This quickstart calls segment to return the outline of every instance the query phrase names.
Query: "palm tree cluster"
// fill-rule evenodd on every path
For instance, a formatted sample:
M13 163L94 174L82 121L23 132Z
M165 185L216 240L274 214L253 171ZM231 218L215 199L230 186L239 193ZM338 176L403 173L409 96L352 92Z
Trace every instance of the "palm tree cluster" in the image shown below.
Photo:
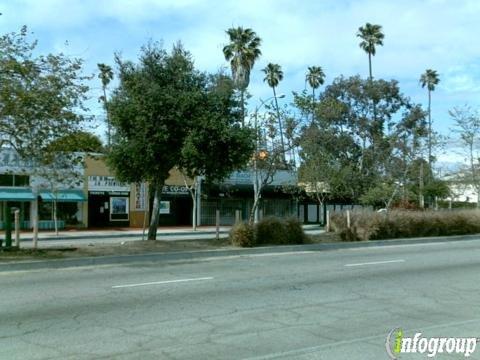
M234 83L241 95L241 101L242 123L245 124L245 94L250 81L250 75L255 63L262 54L260 49L261 39L251 28L235 27L226 31L230 42L224 46L223 51L226 60L230 62L231 70ZM360 40L359 45L368 56L368 68L369 80L373 81L372 59L376 54L377 48L384 45L385 36L381 25L368 22L359 28L356 35ZM264 81L272 89L275 109L277 115L279 135L282 149L285 149L284 142L283 125L279 107L277 91L279 84L283 79L284 74L280 65L275 63L269 63L262 70L264 74ZM431 107L431 94L439 82L439 78L436 71L429 69L420 77L420 84L428 89L428 159L430 166L432 162L432 130ZM311 87L311 124L315 121L316 92L325 82L325 72L321 66L309 66L305 76L305 85ZM374 119L375 119L377 105L374 101L373 106Z

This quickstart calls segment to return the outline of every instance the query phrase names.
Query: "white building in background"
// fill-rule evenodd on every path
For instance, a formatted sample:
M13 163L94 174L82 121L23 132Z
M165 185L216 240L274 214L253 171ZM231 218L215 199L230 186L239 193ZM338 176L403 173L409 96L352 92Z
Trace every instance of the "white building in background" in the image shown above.
M477 203L479 195L472 185L453 184L449 185L452 196L447 197L446 201L457 202Z

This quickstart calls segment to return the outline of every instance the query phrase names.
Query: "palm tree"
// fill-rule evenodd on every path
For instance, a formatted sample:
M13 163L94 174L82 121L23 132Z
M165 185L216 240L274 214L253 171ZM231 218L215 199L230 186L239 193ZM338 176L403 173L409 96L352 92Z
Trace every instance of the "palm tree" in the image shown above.
M384 35L382 32L382 26L374 24L366 23L365 26L359 28L356 36L363 40L358 45L368 54L369 64L369 75L371 81L372 79L372 72L371 57L376 55L376 46L383 46Z
M260 57L261 53L260 48L261 40L252 29L248 28L239 27L228 29L226 32L229 37L230 43L223 48L223 52L226 60L230 62L233 80L236 87L241 93L242 124L244 125L245 117L245 103L244 99L246 90L249 84L250 78L250 73L253 68L255 61Z
M268 63L266 67L262 70L265 74L264 80L273 90L274 100L276 109L279 128L280 137L281 141L281 148L283 160L285 156L285 151L283 135L282 124L278 103L277 95L276 92L276 88L281 80L283 79L283 72L280 65L271 63Z
M431 110L431 92L435 90L435 86L440 82L439 77L436 71L431 69L427 69L420 77L420 83L422 88L427 87L428 93L428 160L430 167L432 160L432 131Z
M312 67L308 67L308 71L306 75L306 80L312 89L312 95L314 99L315 97L315 90L324 84L325 76L325 74L320 66L310 66Z
M312 67L308 67L308 69L305 80L310 86L312 89L312 124L314 120L314 110L315 94L315 90L324 84L325 74L320 66L310 66Z
M106 89L108 85L113 78L113 72L112 68L108 65L101 63L97 64L99 71L98 79L101 79L102 84L103 96L99 100L103 101L106 115L107 125L107 142L109 148L111 144L111 125L109 116L107 96L106 95Z

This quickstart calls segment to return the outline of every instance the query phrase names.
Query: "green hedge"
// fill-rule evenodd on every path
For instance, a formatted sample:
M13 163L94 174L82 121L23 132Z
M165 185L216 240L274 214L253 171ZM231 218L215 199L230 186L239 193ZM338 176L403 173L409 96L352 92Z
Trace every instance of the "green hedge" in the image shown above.
M365 212L351 212L351 228L347 229L346 213L334 213L331 217L332 230L340 235L343 241L370 240L399 238L420 237L443 236L474 234L480 233L480 210L464 210L460 211L392 211L387 213Z
M302 225L296 218L291 218L283 219L275 217L266 217L256 224L252 225L245 223L241 223L234 226L230 233L230 240L233 246L250 247L266 245L277 245L302 244L306 241L306 236L303 230Z

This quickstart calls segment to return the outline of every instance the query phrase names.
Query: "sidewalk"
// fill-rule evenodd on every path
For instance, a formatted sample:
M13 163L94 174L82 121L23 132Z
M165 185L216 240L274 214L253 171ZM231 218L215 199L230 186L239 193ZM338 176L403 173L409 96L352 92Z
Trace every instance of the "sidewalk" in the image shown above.
M117 228L115 229L81 230L67 230L59 231L58 237L53 231L43 231L39 232L39 246L46 247L61 247L82 246L93 244L112 244L135 240L142 240L143 229L133 228ZM157 239L168 241L212 239L216 233L216 226L201 226L195 231L190 227L160 227L157 231ZM21 247L32 247L32 242L33 232L20 232ZM306 233L310 235L315 235L323 232L319 225L304 225L303 227ZM231 227L222 225L219 229L220 237L223 238L227 237ZM4 234L0 233L0 239L4 239ZM145 240L146 240L148 228L145 233Z

